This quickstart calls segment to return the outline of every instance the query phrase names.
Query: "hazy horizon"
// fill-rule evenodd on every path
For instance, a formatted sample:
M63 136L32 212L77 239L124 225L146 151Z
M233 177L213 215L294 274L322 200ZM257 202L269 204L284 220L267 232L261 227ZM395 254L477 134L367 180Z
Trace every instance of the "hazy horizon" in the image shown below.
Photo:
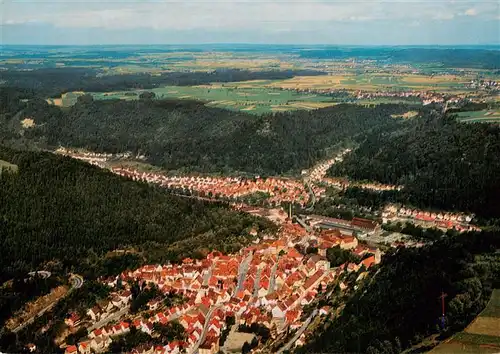
M231 44L238 43L250 44L347 45L422 45L500 45L500 3L491 0L469 1L444 0L440 1L422 0L418 2L409 0L375 1L321 1L317 0L285 1L280 0L254 1L245 0L229 1L186 0L182 1L160 0L109 0L105 2L69 0L3 0L0 4L1 13L0 44L8 45L153 45Z

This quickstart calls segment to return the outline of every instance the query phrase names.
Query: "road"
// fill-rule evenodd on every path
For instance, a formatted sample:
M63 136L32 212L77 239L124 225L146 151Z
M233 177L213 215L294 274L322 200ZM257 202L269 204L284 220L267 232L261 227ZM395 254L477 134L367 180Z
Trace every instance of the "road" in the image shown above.
M304 178L304 184L306 185L309 192L311 204L306 210L311 211L312 211L316 202L316 197L310 185L311 182L310 182L308 178Z
M92 332L95 329L100 328L104 326L108 323L112 321L118 320L121 316L125 315L129 311L130 307L128 306L114 313L110 316L102 320L97 322L93 325L92 326L87 328L88 333Z
M200 338L191 351L190 354L194 354L198 353L198 349L200 345L202 345L205 339L209 326L211 318L215 310L222 307L224 305L222 304L216 304L211 307L205 318L205 322L202 333L200 337Z
M257 270L255 279L254 284L254 289L253 296L258 296L258 291L260 288L260 280L261 276L262 268L258 268Z
M47 271L36 271L28 273L29 276L34 277L35 275L39 275L40 277L46 279L44 278L49 278L51 276L51 272Z
M271 271L268 294L272 294L274 291L276 280L276 273L279 263L279 259L280 257L279 254L276 262L273 266L271 270Z
M71 290L80 288L83 284L84 280L83 277L77 274L71 274L70 278L69 280L72 286Z
M36 318L42 316L46 312L50 310L57 304L59 300L55 301L41 310L36 314L12 330L12 332L17 333L29 324L33 323ZM79 275L75 274L71 274L69 281L70 281L71 287L67 293L63 297L67 296L72 290L79 288L83 285L83 278ZM42 274L42 276L49 274L50 277L51 272L41 271L37 271L29 273L34 275L35 273Z
M243 283L245 279L245 277L252 259L253 257L251 252L240 264L239 268L238 283L237 287L235 291L235 294L243 289Z
M277 353L278 354L284 353L283 352L291 349L295 343L308 327L314 317L318 314L318 310L316 309L315 309L298 330L292 339L287 342Z

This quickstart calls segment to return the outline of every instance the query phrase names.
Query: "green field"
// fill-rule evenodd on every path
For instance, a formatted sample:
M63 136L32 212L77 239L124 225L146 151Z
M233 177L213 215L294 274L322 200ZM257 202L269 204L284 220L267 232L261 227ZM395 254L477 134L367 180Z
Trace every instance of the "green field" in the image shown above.
M500 110L482 110L480 111L473 111L461 112L457 113L459 122L467 123L475 123L480 122L487 123L500 122Z
M0 174L3 168L4 169L10 170L16 172L18 170L18 166L10 163L6 161L2 160L0 160Z
M265 88L227 87L223 84L218 84L214 85L192 86L169 86L147 90L155 93L157 98L162 99L172 98L179 99L187 99L200 100L205 102L210 106L256 114L303 109L308 110L327 107L335 105L335 101L330 97L322 95L297 93L293 91ZM138 98L142 90L138 91L128 91L104 93L91 93L95 99L115 99L134 100Z
M500 353L500 288L493 291L490 301L487 306L465 330L455 335L447 341L439 345L430 352L435 353Z

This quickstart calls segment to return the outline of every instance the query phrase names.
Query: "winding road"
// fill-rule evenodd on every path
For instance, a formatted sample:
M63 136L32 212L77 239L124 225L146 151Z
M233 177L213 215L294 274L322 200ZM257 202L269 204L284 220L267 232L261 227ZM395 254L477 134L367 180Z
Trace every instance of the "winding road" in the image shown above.
M72 291L81 287L84 281L82 276L75 274L71 274L69 280L71 287L67 293L63 296L41 310L37 313L12 330L13 333L17 333L28 325L34 322L35 318L42 316L46 312L52 309L59 301L61 299L66 296ZM51 275L51 273L46 271L36 271L28 274L34 276L35 273L42 274L42 276L49 274L47 277Z

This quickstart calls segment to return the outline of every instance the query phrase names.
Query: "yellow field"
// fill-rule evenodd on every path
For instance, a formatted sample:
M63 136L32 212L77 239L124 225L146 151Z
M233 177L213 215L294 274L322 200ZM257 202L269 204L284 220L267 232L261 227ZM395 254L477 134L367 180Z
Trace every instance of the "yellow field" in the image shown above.
M35 126L35 123L33 119L29 118L25 118L25 119L21 121L23 128L30 128Z
M500 336L500 319L495 317L483 317L481 316L476 318L472 324L465 329L465 332L475 334L479 334L495 336Z
M301 109L316 109L330 107L336 105L336 103L330 102L332 103L326 102L295 102L290 104L287 106L295 107Z
M344 74L333 74L321 76L302 76L273 82L264 86L269 87L287 89L299 89L303 90L308 89L322 90L339 89L371 91L389 89L387 90L401 89L424 90L432 90L453 91L462 92L467 90L465 84L470 81L471 77L462 77L451 75L429 76L410 74L383 74L373 73L357 75L355 74L346 73ZM252 82L251 87L261 87L263 86ZM231 86L239 86L240 84L232 82Z
M486 307L465 330L456 334L452 337L431 350L431 353L500 353L500 289L493 290L490 301Z
M391 115L391 117L396 118L402 118L409 119L417 116L418 114L418 112L416 111L410 111L400 115Z

